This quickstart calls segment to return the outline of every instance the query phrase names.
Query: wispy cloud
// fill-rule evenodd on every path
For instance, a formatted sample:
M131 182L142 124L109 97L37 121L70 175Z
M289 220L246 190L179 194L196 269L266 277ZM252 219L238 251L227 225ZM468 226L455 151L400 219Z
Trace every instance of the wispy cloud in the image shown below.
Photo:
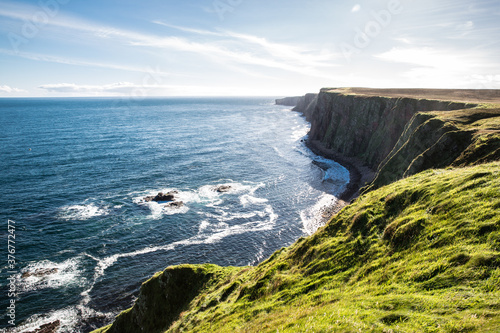
M22 93L26 92L25 90L17 88L14 88L7 85L0 85L0 92L3 93L9 93L7 94L16 93Z
M474 50L460 51L453 49L441 49L429 47L396 47L387 52L376 55L375 57L381 60L398 63L407 64L408 67L406 71L401 72L401 76L408 78L415 84L424 86L445 87L477 87L477 77L488 77L487 74L495 74L499 67L498 61L491 60L487 54Z
M357 12L361 10L361 6L360 4L356 4L351 10L352 13L353 11L353 13Z
M191 39L185 37L168 35L164 36L144 33L105 26L60 13L46 22L47 26L70 29L79 34L82 40L90 37L102 39L110 39L122 45L192 53L200 57L223 64L219 59L224 59L230 67L236 65L250 65L282 70L309 76L320 77L328 77L325 73L325 68L331 68L335 66L336 55L317 52L308 49L281 43L275 43L261 37L226 31L211 31L171 25L158 21L153 22L181 31L208 38L201 41L197 38ZM9 6L0 9L0 15L6 17L19 20L29 20L32 12L38 9L33 5L29 11L29 6L9 3ZM119 69L124 66L94 63L66 59L68 64L83 65L93 65L97 67L103 67ZM31 57L32 60L47 61L47 57ZM52 57L51 61L64 63L56 57ZM27 57L26 53L20 56Z
M133 90L138 88L145 89L151 88L151 86L144 86L138 85L128 82L121 82L117 83L103 85L78 85L73 83L69 83L47 84L39 86L38 88L51 92L70 93L111 93L126 94L130 94ZM156 88L158 86L153 86Z
M394 47L390 51L375 55L376 58L392 62L405 63L422 67L441 69L447 69L459 71L468 71L487 66L488 64L478 62L478 59L484 58L481 54L472 51L468 52L459 52L455 50L446 50L429 47Z
M15 52L11 50L5 49L0 49L0 54L2 54L21 57L27 59L36 61L49 62L70 65L89 67L93 67L110 69L130 72L134 72L148 74L152 72L156 75L161 76L166 76L177 75L172 73L163 71L157 68L153 69L149 67L139 67L115 64L100 62L95 62L57 56L36 53L26 52Z
M272 42L264 38L257 36L224 30L213 31L200 29L195 29L173 25L156 20L154 23L182 31L200 35L215 36L229 39L236 42L246 43L253 46L259 46L262 50L274 57L312 66L335 66L334 61L339 59L340 55L333 53L323 53L316 50L311 50L307 48L294 45Z
M66 83L48 84L40 85L38 88L51 93L55 93L59 95L73 95L78 96L82 95L105 96L116 96L125 98L129 98L133 100L145 96L162 96L166 95L173 96L191 96L195 95L200 96L210 95L231 96L237 96L241 95L241 90L237 87L217 87L189 85L141 85L128 82L119 82L102 85L80 85L72 83ZM261 95L260 92L254 93L251 91L247 91L247 95Z

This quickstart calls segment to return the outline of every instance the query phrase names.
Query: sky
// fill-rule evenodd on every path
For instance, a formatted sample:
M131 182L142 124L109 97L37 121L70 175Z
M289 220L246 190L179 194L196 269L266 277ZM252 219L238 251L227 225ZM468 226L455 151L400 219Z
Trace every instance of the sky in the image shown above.
M133 98L152 96L289 96L315 92L324 87L428 88L500 89L500 2L496 0L250 0L83 0L0 0L0 97L46 97L123 96Z

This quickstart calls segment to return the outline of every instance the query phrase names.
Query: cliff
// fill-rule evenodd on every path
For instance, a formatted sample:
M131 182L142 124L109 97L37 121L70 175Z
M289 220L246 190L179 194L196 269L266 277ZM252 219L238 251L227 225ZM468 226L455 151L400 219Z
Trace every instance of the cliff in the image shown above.
M450 91L434 90L386 90L359 89L324 89L316 96L304 97L296 101L311 121L310 141L325 151L338 155L358 170L363 165L376 171L376 176L360 197L336 215L312 236L300 239L290 247L281 249L256 267L220 267L212 265L187 265L170 267L143 283L135 305L118 316L114 323L96 332L342 332L473 332L500 332L500 136L500 107L496 104L498 91ZM481 94L490 104L480 103ZM454 101L448 101L443 96L452 96Z
M300 101L304 99L304 96L297 96L293 97L287 97L275 100L275 104L278 105L288 106L292 106L294 107L300 103Z
M400 179L431 168L440 168L452 165L472 165L483 162L496 160L500 157L498 126L499 109L495 104L485 105L477 103L482 99L500 103L500 92L495 90L462 90L398 89L388 90L378 89L345 88L341 89L322 89L313 106L309 105L305 110L305 116L311 123L311 130L309 134L309 146L318 153L325 153L352 170L365 168L373 171L374 177L365 178L367 189L374 189ZM477 151L480 144L485 147L483 154ZM453 98L459 101L449 101Z

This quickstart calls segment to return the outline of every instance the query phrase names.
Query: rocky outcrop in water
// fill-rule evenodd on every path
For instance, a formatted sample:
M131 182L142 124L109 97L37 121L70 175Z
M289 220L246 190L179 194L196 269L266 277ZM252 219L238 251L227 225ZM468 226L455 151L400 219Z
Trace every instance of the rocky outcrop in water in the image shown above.
M174 191L164 194L163 192L159 192L156 196L149 196L144 198L144 201L147 202L155 201L156 202L167 202L174 201L175 199L175 195L179 193L175 191Z
M34 331L26 332L27 333L53 333L57 332L60 326L61 326L61 322L58 320L56 321L42 325Z

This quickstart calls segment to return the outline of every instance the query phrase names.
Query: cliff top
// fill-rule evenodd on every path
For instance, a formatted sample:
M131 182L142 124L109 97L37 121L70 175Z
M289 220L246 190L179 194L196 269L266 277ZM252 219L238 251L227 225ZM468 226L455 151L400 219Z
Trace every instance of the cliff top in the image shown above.
M322 90L328 92L354 95L373 96L379 96L395 98L406 98L427 99L449 101L472 103L496 103L500 104L500 90L496 89L404 89L400 88L392 89L362 88L328 88Z

